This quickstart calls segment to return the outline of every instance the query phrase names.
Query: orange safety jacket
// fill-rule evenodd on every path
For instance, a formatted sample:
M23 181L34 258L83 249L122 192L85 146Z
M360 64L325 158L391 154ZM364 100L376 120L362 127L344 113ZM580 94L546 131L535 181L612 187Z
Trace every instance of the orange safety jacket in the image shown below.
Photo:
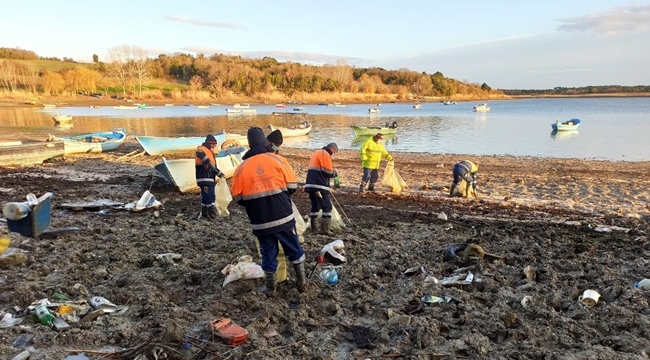
M336 176L332 163L331 151L329 148L325 147L314 152L311 157L307 174L306 183L303 189L307 192L325 191L330 192L330 179Z
M223 173L216 168L216 161L214 153L204 145L197 147L195 159L195 172L197 185L202 186L206 186L215 185L215 177L219 176Z
M290 195L297 191L297 177L286 160L282 156L267 152L262 152L245 159L236 169L232 181L231 192L234 200L239 204L245 206L254 235L264 235L282 231L295 226L295 220Z

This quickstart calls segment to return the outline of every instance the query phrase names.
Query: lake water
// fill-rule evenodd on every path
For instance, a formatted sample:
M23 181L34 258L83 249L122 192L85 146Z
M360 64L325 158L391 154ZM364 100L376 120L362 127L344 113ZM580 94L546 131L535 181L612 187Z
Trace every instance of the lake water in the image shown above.
M203 136L223 130L244 135L250 126L260 126L268 132L267 125L292 126L306 119L314 125L309 136L285 140L285 147L319 148L332 141L337 143L341 149L358 149L364 139L354 138L351 125L380 125L397 121L398 128L396 137L385 139L386 148L392 152L448 153L478 155L505 155L638 161L650 159L650 142L646 139L650 133L650 98L591 98L537 99L490 101L491 112L485 113L474 113L471 108L478 102L463 102L456 105L444 105L440 103L422 103L419 109L413 108L412 104L350 105L339 107L304 105L307 115L292 115L273 116L273 112L291 111L291 104L285 109L277 109L274 105L254 106L258 115L226 115L226 106L211 106L205 109L180 104L170 107L160 106L152 109L130 110L114 110L111 105L98 108L80 107L60 107L55 109L23 108L0 109L0 133L15 133L18 140L21 133L40 134L73 135L124 127L129 135L172 136ZM564 121L571 118L580 118L582 123L578 131L552 133L550 124L557 120ZM57 113L73 115L73 128L58 128L53 126L52 116ZM368 108L381 108L380 114L368 114Z

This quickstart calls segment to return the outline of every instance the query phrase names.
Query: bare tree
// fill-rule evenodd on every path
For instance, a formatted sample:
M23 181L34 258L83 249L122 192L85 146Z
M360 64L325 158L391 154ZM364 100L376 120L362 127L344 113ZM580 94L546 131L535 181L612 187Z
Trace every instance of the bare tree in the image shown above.
M17 83L17 79L16 68L14 61L8 60L4 60L0 65L0 80L4 88L10 92L14 92L16 88Z
M109 61L107 68L107 72L117 85L122 88L123 96L126 96L126 88L129 78L129 68L130 46L126 45L120 45L109 49L107 57L108 57Z

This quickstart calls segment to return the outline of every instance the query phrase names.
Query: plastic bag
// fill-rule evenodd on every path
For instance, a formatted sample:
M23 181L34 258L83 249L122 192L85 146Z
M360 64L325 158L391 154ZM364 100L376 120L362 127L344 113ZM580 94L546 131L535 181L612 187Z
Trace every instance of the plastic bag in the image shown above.
M252 256L243 256L239 258L238 263L234 265L230 264L223 268L221 271L223 274L227 275L222 284L222 288L229 283L241 279L247 279L262 278L265 276L263 270L260 265L252 262Z
M297 233L299 237L303 235L303 234L306 230L308 226L298 209L294 202L292 200L292 206L296 224L296 227Z
M229 212L227 208L230 203L233 199L229 188L225 179L221 178L220 179L215 187L215 191L217 212L219 216L224 217L229 216Z
M390 187L392 192L399 194L403 189L407 187L407 185L401 176L396 170L394 165L394 161L388 161L386 167L384 171L384 175L382 179L381 183Z
M455 189L453 195L455 197L466 197L467 182L462 179L458 185ZM473 186L470 184L468 191L467 197L476 197L476 195L473 189Z

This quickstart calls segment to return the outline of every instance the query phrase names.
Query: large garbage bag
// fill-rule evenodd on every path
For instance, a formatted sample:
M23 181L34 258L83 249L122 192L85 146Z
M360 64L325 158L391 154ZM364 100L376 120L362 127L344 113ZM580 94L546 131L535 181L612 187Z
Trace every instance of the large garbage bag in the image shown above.
M227 208L230 203L233 199L229 188L226 179L220 178L215 187L215 191L217 212L220 217L225 217L229 216L229 212Z
M332 210L331 215L330 230L335 231L342 231L346 226L340 214L336 208L337 207L333 207ZM321 221L322 215L322 211L319 211L317 219L317 221ZM311 218L306 224L307 227L311 228Z
M381 183L390 187L392 192L399 194L403 189L407 187L407 185L401 176L396 170L394 165L394 161L388 161L386 167L384 171L384 175L382 179Z

